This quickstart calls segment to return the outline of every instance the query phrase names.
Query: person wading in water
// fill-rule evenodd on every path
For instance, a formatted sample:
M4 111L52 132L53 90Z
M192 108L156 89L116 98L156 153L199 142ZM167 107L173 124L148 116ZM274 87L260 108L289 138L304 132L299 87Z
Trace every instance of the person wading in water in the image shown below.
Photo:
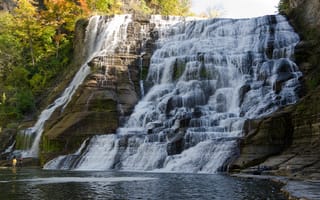
M17 161L16 157L14 155L12 162L12 167L15 168L16 167Z

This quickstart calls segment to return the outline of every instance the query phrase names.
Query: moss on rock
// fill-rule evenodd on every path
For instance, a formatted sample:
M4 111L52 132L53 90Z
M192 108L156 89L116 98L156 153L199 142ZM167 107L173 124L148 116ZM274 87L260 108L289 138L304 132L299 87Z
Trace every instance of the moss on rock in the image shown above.
M173 69L173 80L178 80L184 72L186 67L186 63L182 60L177 59L174 64Z

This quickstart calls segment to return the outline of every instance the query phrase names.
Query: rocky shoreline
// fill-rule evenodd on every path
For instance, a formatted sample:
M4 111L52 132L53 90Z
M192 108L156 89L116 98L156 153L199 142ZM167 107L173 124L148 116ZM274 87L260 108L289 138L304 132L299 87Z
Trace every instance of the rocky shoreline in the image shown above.
M256 175L244 173L235 173L230 175L234 177L253 179L266 179L274 182L279 183L282 185L281 190L289 200L315 200L320 199L320 195L319 191L320 185L320 181L318 180L312 180L308 179L304 180L293 179L286 177L282 176L262 175Z
M294 59L299 68L303 73L301 93L301 98L297 104L286 107L268 116L261 119L254 119L246 122L244 130L244 137L239 141L240 151L240 156L230 166L230 171L235 173L254 174L259 174L259 176L270 175L278 177L285 177L285 180L289 180L285 190L291 191L293 197L301 190L294 185L301 185L301 189L307 191L315 185L320 188L317 184L320 180L320 106L320 78L320 33L318 28L320 24L320 16L318 11L320 8L320 2L317 0L282 0L281 2L285 8L279 12L285 15L300 36L301 42L296 46ZM316 194L316 199L320 199L319 194ZM308 199L315 199L311 194ZM316 190L311 193L320 193Z

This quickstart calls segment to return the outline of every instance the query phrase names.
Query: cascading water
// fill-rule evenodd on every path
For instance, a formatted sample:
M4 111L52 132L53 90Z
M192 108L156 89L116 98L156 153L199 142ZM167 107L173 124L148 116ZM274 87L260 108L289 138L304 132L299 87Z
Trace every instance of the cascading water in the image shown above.
M39 144L43 130L44 125L46 121L50 118L52 114L57 108L62 107L62 111L67 106L73 95L79 86L90 72L90 67L86 64L96 56L108 54L112 54L122 40L126 38L126 35L122 35L125 31L129 22L131 22L131 15L116 15L112 18L97 16L91 18L87 27L86 33L85 44L87 57L84 63L79 70L69 85L64 91L62 95L52 104L40 114L38 120L34 126L25 130L22 134L25 136L25 140L32 141L32 145L26 145L29 149L22 152L22 157L37 157L39 149Z
M158 16L150 20L157 25L158 33L157 47L152 57L146 82L153 84L150 89L136 106L125 126L118 129L116 134L104 136L94 136L80 154L67 155L46 163L45 168L52 169L105 170L110 169L133 170L147 170L213 173L225 166L238 154L238 140L242 135L242 130L245 120L268 115L283 106L297 102L297 91L300 86L298 79L302 76L294 62L290 59L293 54L295 45L299 42L299 38L283 16L278 15L249 19L214 19L198 21L181 21L159 20Z

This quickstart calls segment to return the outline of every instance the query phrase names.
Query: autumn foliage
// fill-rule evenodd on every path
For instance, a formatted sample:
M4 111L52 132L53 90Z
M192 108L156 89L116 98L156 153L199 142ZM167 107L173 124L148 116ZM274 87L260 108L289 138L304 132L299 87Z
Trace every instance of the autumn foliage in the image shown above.
M41 99L59 80L61 73L68 71L72 57L74 29L76 21L81 18L86 18L92 15L97 14L106 15L123 13L124 6L128 7L132 10L149 14L178 15L187 15L189 12L190 0L132 0L128 2L135 2L135 6L125 4L123 0L44 0L40 1L32 0L16 0L14 9L10 11L0 11L0 129L5 127L37 111L37 102L41 102Z

